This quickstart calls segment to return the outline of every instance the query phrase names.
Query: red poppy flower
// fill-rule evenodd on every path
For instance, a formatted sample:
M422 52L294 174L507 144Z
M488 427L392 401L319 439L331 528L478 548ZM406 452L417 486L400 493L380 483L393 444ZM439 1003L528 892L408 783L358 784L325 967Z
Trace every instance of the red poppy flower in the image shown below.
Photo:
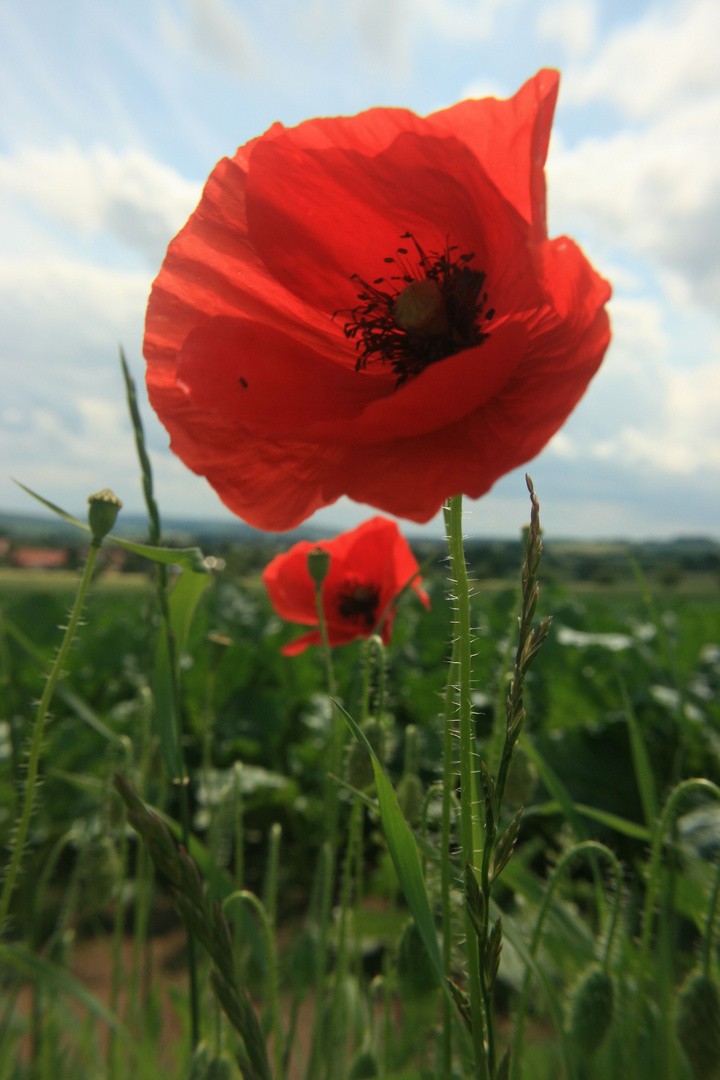
M323 607L330 646L346 644L360 637L368 638L375 632L379 620L386 614L380 632L386 645L390 639L395 612L392 602L418 571L418 564L395 522L378 516L330 540L322 540L316 544L306 541L297 542L287 553L275 557L264 571L262 577L275 611L285 620L318 627L314 584L308 569L308 553L319 548L330 554L329 570L322 584ZM313 630L283 647L281 651L287 655L296 655L309 646L321 643L320 630ZM425 606L429 608L429 598L421 586L421 578L417 577L411 586Z
M278 124L215 167L196 210L170 247L149 299L144 347L150 400L171 434L172 448L193 471L206 476L226 505L251 524L267 530L287 530L342 495L419 522L430 519L450 494L482 495L502 475L536 455L567 418L598 368L611 336L605 306L611 291L570 238L547 239L544 167L559 79L557 72L543 69L509 100L470 100L423 118L405 110L377 108L350 118L317 119L287 130Z

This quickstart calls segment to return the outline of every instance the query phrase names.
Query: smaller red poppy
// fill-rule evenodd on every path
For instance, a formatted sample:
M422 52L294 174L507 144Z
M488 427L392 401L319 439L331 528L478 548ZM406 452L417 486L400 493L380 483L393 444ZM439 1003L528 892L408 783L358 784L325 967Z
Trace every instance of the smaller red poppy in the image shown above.
M318 621L315 598L315 587L308 568L308 554L318 549L330 554L329 570L322 584L323 606L330 646L338 646L380 631L384 644L389 643L395 612L393 602L419 569L417 561L394 521L377 516L330 540L316 542L300 541L287 552L274 558L264 571L262 577L275 611L286 620L317 627ZM309 646L321 643L320 630L315 629L284 646L281 651L286 655L297 655ZM421 577L416 577L411 586L427 609L430 598L421 587Z

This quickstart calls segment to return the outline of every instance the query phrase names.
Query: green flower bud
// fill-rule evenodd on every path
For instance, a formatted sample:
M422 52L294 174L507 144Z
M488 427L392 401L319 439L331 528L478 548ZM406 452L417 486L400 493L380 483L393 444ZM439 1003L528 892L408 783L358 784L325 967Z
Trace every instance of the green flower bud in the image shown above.
M676 1023L678 1038L691 1065L695 1080L718 1080L720 1076L720 989L714 980L700 972L694 972L688 977L679 995Z
M361 1049L355 1055L350 1065L348 1076L348 1080L371 1080L379 1076L379 1072L377 1060L374 1054L369 1049Z
M585 971L576 985L571 995L567 1028L568 1034L581 1058L590 1059L601 1045L611 1025L614 1014L614 987L610 975L597 964L592 964Z
M88 497L89 508L88 519L94 541L97 545L113 528L119 512L122 507L122 503L108 487Z
M307 558L308 572L318 589L322 584L328 572L330 563L330 553L319 547L317 547L308 553Z
M401 779L396 790L397 797L400 808L407 822L412 826L417 822L423 802L424 793L422 783L417 774L407 773Z
M414 920L410 920L405 926L398 949L397 970L401 996L407 1001L414 1002L421 1000L435 993L439 987L438 976Z

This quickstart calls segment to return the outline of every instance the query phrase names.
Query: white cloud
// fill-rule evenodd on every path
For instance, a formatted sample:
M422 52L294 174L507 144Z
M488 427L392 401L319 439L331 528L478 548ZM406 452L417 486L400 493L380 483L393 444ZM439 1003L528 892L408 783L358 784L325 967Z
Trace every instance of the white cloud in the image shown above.
M558 0L558 2L543 7L537 18L537 34L543 40L559 42L568 57L574 59L585 56L595 44L597 13L593 0Z
M720 39L720 6L716 0L677 0L674 4L654 5L637 23L615 30L589 64L570 69L565 75L563 92L567 100L580 104L596 100L613 102L627 117L638 118L661 115L680 105L720 90L720 65L718 61L718 43Z
M606 138L586 139L570 150L554 141L548 164L549 194L554 229L572 232L582 229L652 260L665 272L685 279L697 301L717 311L720 292L720 174L720 93L695 103L678 107L640 131L628 129Z
M257 42L246 21L241 15L222 0L186 0L186 20L181 24L168 8L161 12L160 31L166 43L175 49L192 50L209 66L218 67L231 76L244 78L257 74L261 66L260 50Z
M131 248L141 252L151 267L159 264L169 241L186 220L199 198L201 185L186 180L175 171L137 149L119 153L99 144L84 150L69 141L56 150L26 146L0 159L0 188L20 201L28 202L50 217L70 227L81 236L107 233Z

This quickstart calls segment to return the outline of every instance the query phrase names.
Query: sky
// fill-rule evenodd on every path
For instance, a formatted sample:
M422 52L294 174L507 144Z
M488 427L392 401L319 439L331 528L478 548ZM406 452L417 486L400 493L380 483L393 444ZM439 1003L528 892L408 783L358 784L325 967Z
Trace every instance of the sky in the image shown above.
M162 515L228 520L231 516L204 479L194 476L168 451L168 437L144 398L141 345L146 298L169 241L191 213L214 163L279 120L289 126L316 115L350 114L375 105L406 106L423 115L471 96L509 96L542 66L558 67L563 75L547 167L549 235L573 235L599 271L613 282L613 341L605 361L572 417L528 469L540 497L543 526L549 537L608 538L720 537L720 4L715 0L268 0L63 0L0 0L0 512L33 513L38 507L9 480L12 476L74 513L83 513L87 494L109 485L133 513L144 506L118 360L120 342L137 381ZM467 504L466 531L471 535L515 536L529 514L522 469L505 476L484 499ZM373 511L344 499L310 519L329 531L357 524ZM425 529L438 535L443 527L437 518Z

